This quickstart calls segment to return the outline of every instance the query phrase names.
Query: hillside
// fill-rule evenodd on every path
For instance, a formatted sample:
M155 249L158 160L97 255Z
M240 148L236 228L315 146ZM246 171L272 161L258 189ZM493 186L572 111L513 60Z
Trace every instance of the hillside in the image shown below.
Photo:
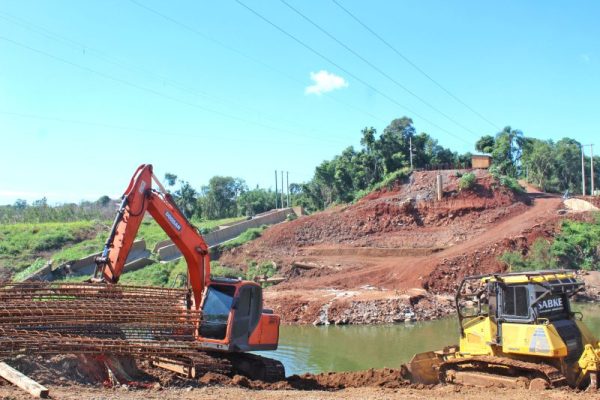
M84 257L102 250L111 225L111 221L93 221L33 223L0 224L0 279L21 278L41 267L47 262L52 261L52 266L56 267L63 263ZM133 284L155 285L166 284L173 271L173 278L176 273L185 271L185 265L181 265L177 262L162 264L157 262L138 271L124 274L123 282ZM137 238L144 239L148 248L152 248L160 241L167 239L167 235L153 219L148 218L141 223ZM220 225L238 221L243 218L229 218L220 220L200 221L192 221L199 229L208 230L214 229Z
M336 207L270 228L259 239L224 254L220 260L221 264L243 267L250 260L261 262L273 260L279 269L279 274L287 278L284 282L268 290L266 296L268 303L283 315L287 322L343 323L393 322L404 319L404 315L416 314L416 318L437 318L452 309L452 294L459 279L467 274L497 271L507 268L497 260L503 252L528 246L538 237L550 236L558 227L562 217L557 212L562 202L560 197L539 193L518 193L502 185L485 171L479 170L474 188L467 190L458 190L459 174L454 171L443 171L443 200L435 199L435 172L414 172L408 180L370 194L352 205ZM366 313L370 315L370 321L361 320Z
M414 172L406 182L398 182L391 187L373 192L352 205L335 207L306 217L270 228L259 239L223 255L220 260L222 264L240 266L245 265L249 259L260 261L273 260L281 267L283 273L289 273L293 263L313 263L326 266L333 259L342 257L344 261L366 266L377 262L378 258L388 260L394 257L407 258L436 253L476 237L488 229L490 225L525 211L530 207L531 201L528 196L518 194L499 184L486 171L477 171L477 184L470 190L459 191L458 184L460 174L453 171L443 171L444 197L441 201L436 201L435 184L437 172ZM386 282L386 287L395 288L401 283L392 278ZM352 283L345 284L340 280L339 287L352 287Z

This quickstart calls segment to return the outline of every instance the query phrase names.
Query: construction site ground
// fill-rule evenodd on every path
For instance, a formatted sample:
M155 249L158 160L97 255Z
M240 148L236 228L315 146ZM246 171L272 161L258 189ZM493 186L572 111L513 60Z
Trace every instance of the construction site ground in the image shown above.
M560 196L543 193L530 186L526 186L526 193L518 194L501 185L485 171L476 169L477 183L471 190L459 190L458 184L462 171L443 171L443 200L436 200L435 179L438 172L414 172L407 182L399 182L394 187L374 192L352 205L334 207L322 212L277 225L267 230L261 238L223 255L220 260L222 264L243 267L251 260L276 262L280 275L287 278L284 282L265 291L266 302L288 323L391 323L410 318L421 320L438 318L453 311L452 296L462 276L506 270L498 258L507 250L524 250L540 237L550 238L559 228L562 218L585 218L579 213L562 213L563 201Z
M75 387L52 387L52 398L64 400L97 399L107 400L130 399L148 400L152 399L165 400L174 399L190 400L219 399L246 399L251 400L258 399L285 400L349 399L363 400L388 399L412 399L416 400L437 399L456 400L460 399L477 400L490 395L490 390L486 388L441 386L430 389L418 389L408 388L390 389L374 387L351 388L334 391L272 390L257 390L235 387L216 386L196 388L185 388L154 390L133 390L118 388L107 390L100 390L84 386ZM597 399L598 395L594 393L577 392L568 390L546 391L535 392L526 390L507 389L493 391L494 399L503 400L529 399L536 400L569 399ZM7 386L0 386L0 399L29 400L31 396L13 387Z
M92 399L223 399L235 398L256 399L434 399L478 399L489 394L491 388L483 388L446 385L425 385L411 384L401 379L399 369L367 370L363 371L296 375L280 382L270 383L249 380L240 376L229 377L216 373L208 372L199 379L185 379L163 370L148 367L148 363L139 363L139 368L127 368L127 373L134 377L136 381L120 384L101 380L102 371L88 366L98 364L84 362L75 356L57 356L48 358L34 357L16 359L8 362L26 372L31 377L50 388L50 398L67 400ZM578 399L597 398L597 394L581 392L566 388L543 391L495 388L494 398L511 400L524 398L537 399ZM0 380L0 399L31 399L29 394ZM88 368L81 368L86 363Z

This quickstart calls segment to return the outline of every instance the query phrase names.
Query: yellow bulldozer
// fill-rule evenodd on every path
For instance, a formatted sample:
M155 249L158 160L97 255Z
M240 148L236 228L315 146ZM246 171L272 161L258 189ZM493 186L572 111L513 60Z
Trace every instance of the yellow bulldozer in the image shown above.
M466 385L532 388L548 388L568 385L575 388L598 389L598 372L600 368L600 344L584 324L582 313L571 311L570 298L583 289L584 284L573 272L561 270L494 274L466 277L460 284L455 298L460 332L459 345L415 355L409 363L401 366L405 377L416 383L430 384L449 383Z

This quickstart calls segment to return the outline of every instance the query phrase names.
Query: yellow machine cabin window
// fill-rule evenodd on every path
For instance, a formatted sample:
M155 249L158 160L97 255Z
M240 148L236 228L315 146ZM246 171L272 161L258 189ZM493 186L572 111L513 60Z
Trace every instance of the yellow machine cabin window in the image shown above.
M528 291L526 286L509 286L504 288L503 293L503 314L508 316L523 317L529 317L529 300Z

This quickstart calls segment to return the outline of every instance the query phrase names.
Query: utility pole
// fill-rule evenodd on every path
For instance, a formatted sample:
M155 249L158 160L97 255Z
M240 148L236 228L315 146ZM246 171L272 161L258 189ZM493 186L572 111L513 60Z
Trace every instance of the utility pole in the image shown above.
M278 207L278 177L277 170L275 170L275 209L279 208Z
M287 206L289 209L290 205L290 201L289 184L289 171L286 171L286 178L287 196Z
M594 189L595 191L594 182L594 171L593 148L593 144L590 144L590 149L591 157L590 155L591 161L590 173L591 175L591 195L594 196Z
M585 164L584 151L584 147L585 146L581 145L581 149L582 167L582 194L584 197L586 193L585 180Z
M584 152L583 148L587 146L589 146L591 155L590 160L591 163L590 168L590 176L591 181L590 190L590 195L594 195L595 185L594 177L593 156L593 145L595 144L588 144L586 145L581 145L582 151L582 179L583 195L587 194L586 193L585 188L585 163Z
M411 171L413 168L413 155L412 140L412 136L409 137L410 155L410 165Z
M284 180L283 169L281 172L281 208L285 207L284 206Z

